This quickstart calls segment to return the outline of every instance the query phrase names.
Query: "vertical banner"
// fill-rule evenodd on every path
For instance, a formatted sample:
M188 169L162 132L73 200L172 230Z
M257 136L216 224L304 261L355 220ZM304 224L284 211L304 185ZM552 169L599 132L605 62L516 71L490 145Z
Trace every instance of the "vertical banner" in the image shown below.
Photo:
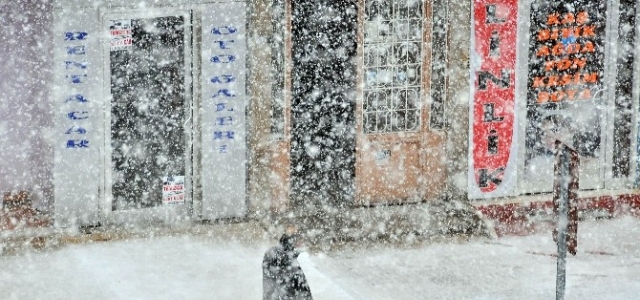
M515 80L518 0L474 0L471 52L471 95L470 120L469 199L505 196L511 194L515 191L517 167L515 162L517 155L515 120Z
M100 189L99 184L101 176L99 166L103 119L100 110L102 106L100 94L102 87L101 63L98 24L97 19L90 17L87 8L77 7L72 10L55 9L54 17L53 44L54 42L53 58L54 62L52 92L52 104L55 114L55 124L52 136L55 158L53 174L55 199L54 209L56 226L62 227L92 225L98 224L100 211L98 194Z
M539 181L540 177L550 178L553 169L555 136L565 136L564 143L575 149L582 158L586 169L585 174L597 179L602 148L601 129L603 125L604 112L598 109L604 97L603 81L604 67L604 48L606 17L606 2L602 0L575 0L571 1L538 1L532 4L530 20L528 83L526 110L527 118L525 143L524 180L531 182ZM545 189L551 190L551 181L540 181L545 183Z
M246 211L246 117L247 96L245 91L246 83L246 4L242 2L222 2L213 4L203 10L202 23L202 57L201 61L202 79L202 114L202 163L203 219L213 219L245 216Z

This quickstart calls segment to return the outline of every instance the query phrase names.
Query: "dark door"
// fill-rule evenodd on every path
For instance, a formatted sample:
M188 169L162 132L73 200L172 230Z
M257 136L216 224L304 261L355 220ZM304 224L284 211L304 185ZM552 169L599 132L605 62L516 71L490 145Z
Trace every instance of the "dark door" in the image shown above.
M355 1L337 1L325 0L303 1L293 0L292 5L292 77L293 85L291 111L292 115L291 148L291 199L295 205L329 205L336 206L352 203L354 195L355 161L355 105L356 69L355 65L356 47L357 8Z
M185 23L183 17L173 16L143 19L134 19L130 20L132 46L110 51L111 93L112 97L111 116L111 145L112 149L111 162L113 210L154 207L162 204L163 176L184 176L186 151L185 130L184 126L186 109L185 92Z

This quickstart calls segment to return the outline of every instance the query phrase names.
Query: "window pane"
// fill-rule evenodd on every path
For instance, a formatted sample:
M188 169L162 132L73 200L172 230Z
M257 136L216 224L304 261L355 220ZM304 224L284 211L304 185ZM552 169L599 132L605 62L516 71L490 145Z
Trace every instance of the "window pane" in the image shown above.
M423 25L423 5L421 0L379 0L375 1L365 1L365 12L364 71L365 77L363 113L364 131L368 133L401 132L406 131L417 131L420 127L420 99Z

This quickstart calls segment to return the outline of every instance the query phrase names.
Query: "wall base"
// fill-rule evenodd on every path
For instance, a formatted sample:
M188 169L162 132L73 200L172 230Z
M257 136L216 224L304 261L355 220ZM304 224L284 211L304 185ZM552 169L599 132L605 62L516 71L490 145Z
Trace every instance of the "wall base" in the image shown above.
M517 198L501 199L472 203L475 208L486 218L493 227L497 236L516 236L527 235L543 231L551 231L553 227L553 195L550 193L541 195L523 196ZM640 190L620 190L616 191L606 190L600 191L579 191L578 196L578 206L580 218L609 218L624 215L632 215L640 218Z

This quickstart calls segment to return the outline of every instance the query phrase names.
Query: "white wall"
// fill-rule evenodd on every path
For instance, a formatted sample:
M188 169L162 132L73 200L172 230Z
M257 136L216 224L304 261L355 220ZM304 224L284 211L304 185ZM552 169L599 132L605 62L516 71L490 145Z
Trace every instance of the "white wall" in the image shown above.
M31 0L22 1L3 1L0 5L0 21L2 25L0 32L0 115L0 192L16 190L27 190L33 192L36 207L46 208L51 201L53 156L53 151L48 141L49 130L53 122L49 89L52 72L52 5L49 1Z

